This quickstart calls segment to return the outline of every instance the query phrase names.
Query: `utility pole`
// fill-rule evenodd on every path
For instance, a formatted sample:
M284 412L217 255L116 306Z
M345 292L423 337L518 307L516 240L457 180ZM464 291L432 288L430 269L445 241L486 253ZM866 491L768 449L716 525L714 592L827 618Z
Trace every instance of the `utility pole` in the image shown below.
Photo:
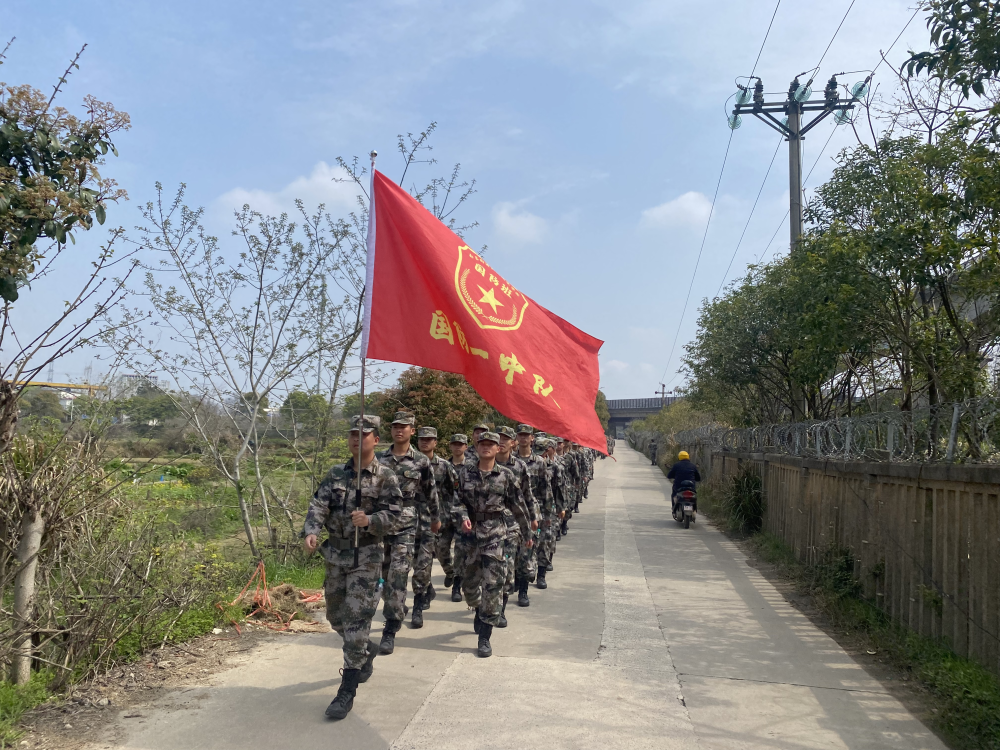
M789 181L790 197L789 214L790 236L790 250L794 251L802 234L803 224L801 146L804 135L829 115L835 112L838 124L849 119L848 113L867 92L871 76L851 87L849 98L840 98L836 75L831 77L825 88L823 101L810 102L812 79L802 86L797 75L790 84L786 100L780 101L765 101L762 79L756 76L752 94L749 86L739 86L736 103L729 121L731 130L740 127L742 120L741 113L749 112L784 136L789 144ZM803 124L803 115L808 112L818 113L810 122ZM785 117L780 120L774 115L784 113Z
M667 391L666 390L666 386L664 383L660 383L661 389L653 393L660 395L661 399L661 410L665 405L665 400Z

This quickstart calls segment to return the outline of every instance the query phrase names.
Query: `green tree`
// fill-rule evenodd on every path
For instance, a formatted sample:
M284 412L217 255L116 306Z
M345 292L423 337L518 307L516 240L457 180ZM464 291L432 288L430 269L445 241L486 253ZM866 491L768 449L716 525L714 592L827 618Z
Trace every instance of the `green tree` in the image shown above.
M604 430L607 431L609 426L610 416L606 398L602 391L598 390L595 402L595 410Z
M285 422L292 425L300 425L304 429L310 432L315 432L326 416L328 405L326 399L320 394L309 394L296 390L287 395L280 409L280 413Z
M487 419L492 423L497 421L494 410L467 382L463 376L425 368L412 367L401 373L397 386L373 395L373 408L381 417L387 429L395 410L408 410L415 414L418 426L435 426L443 445L453 433L468 433L476 422ZM506 424L514 424L508 418Z
M26 284L36 265L47 253L74 239L71 231L77 227L92 228L94 220L104 224L107 201L116 201L126 195L112 180L102 177L98 169L109 150L118 155L110 136L130 127L129 115L114 109L113 105L90 96L83 99L87 116L80 118L53 104L65 79L78 64L79 52L49 97L29 86L0 84L0 298L9 302L18 299L18 288ZM38 246L45 239L51 244L47 248Z
M982 96L988 83L995 81L1000 71L1000 8L994 0L931 0L922 7L930 12L928 25L932 50L911 54L904 67L911 76L924 71L949 83L962 91L966 99L972 93Z
M20 404L21 408L21 416L61 420L65 417L66 413L59 401L59 396L55 391L36 388L30 388L22 395Z

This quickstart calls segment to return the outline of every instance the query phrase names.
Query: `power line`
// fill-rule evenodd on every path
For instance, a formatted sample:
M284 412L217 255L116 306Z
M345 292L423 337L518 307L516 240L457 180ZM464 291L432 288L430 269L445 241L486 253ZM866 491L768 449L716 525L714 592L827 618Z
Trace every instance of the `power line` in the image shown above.
M784 141L780 137L770 163L752 207L749 215L736 247L732 255L719 288L715 296L717 297L722 290L728 277L729 272L744 238L763 190L765 186L779 149Z
M734 131L730 129L730 134L710 210L696 262L680 317L675 335L661 380L665 377L680 334L696 276L705 245L721 184L733 137Z
M725 152L723 161L716 187L706 226L689 287L679 320L676 332L661 380L665 377L666 373L669 368L690 299L691 293L704 248L718 196L733 137L735 131L731 129ZM781 0L777 0L775 8L761 44L751 72L752 77L759 62L779 7Z
M919 13L922 8L918 7L911 16L899 33L885 52L880 54L880 59L876 66L872 71L872 77L885 60L886 57L896 45L909 26ZM807 182L809 177L818 164L837 129L833 129L831 133L808 174L804 183ZM779 224L768 244L764 252L760 257L762 259L766 255L774 241L778 233L784 225L785 219L787 219L789 213L787 210L785 215ZM830 45L828 45L827 50L828 51ZM851 10L849 6L848 12ZM844 23L842 19L841 25ZM825 57L825 51L823 57Z
M834 33L827 47L824 51L814 70L818 71L825 57L832 45L842 27L856 0L852 0L840 23Z
M760 48L749 78L753 78L757 65L760 59L778 10L781 0L778 0L774 11Z
M779 142L765 176L746 223L743 231L732 256L721 283L719 289L715 295L718 296L724 286L730 270L743 239L745 235L750 222L751 221L761 194L768 178L779 148L782 142ZM850 4L822 55L819 61L813 70L814 72L819 70L825 57L838 35L856 0L851 0ZM777 235L777 230L772 237L771 243ZM784 218L781 225L779 225L778 232L784 223ZM772 25L775 16L772 16ZM786 218L790 212L786 212ZM768 33L771 28L769 24ZM769 243L768 248L769 250L771 242ZM775 13L778 11L776 6ZM758 53L758 61L760 56ZM754 67L756 69L756 61ZM816 167L814 163L813 169ZM754 76L751 73L751 78ZM810 176L812 171L810 170Z

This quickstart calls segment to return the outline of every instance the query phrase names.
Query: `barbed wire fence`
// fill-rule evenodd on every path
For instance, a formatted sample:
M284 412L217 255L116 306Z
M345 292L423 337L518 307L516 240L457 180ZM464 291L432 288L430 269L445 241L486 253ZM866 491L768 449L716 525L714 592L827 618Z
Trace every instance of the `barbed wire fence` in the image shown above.
M628 436L635 447L643 452L652 440L684 446L699 444L708 445L716 450L753 453L769 453L842 460L982 464L1000 463L1000 397L984 397L962 402L923 407L907 411L889 411L848 418L761 426L749 428L730 428L708 425L667 436L633 431Z

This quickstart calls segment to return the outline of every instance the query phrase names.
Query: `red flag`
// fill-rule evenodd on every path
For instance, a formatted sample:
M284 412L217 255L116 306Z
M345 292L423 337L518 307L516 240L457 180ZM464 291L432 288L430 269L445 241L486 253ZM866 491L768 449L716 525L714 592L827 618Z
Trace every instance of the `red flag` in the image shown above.
M374 238L370 229L368 286L371 307L362 344L363 356L463 374L475 390L501 414L606 453L606 438L594 408L599 382L598 352L602 342L566 322L521 293L416 200L382 174L375 171L372 182Z

